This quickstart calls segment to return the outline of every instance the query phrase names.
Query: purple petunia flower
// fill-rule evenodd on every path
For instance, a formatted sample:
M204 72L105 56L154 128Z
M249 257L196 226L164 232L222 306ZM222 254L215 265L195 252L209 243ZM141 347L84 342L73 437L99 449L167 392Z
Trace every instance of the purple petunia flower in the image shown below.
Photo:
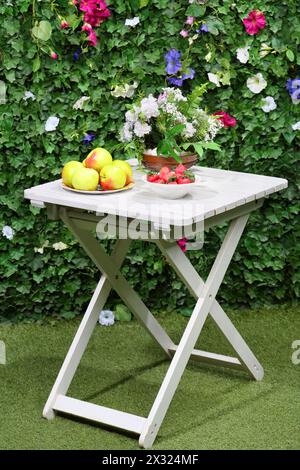
M181 69L182 65L180 61L181 56L180 52L173 48L165 55L166 67L166 71L168 75L172 75L175 74Z
M82 51L81 48L79 48L74 52L73 56L73 60L76 61L78 60L80 55L81 55Z
M209 31L208 27L205 23L203 24L202 24L200 28L196 30L196 33L200 34L200 33L204 32L202 33L208 33Z
M195 75L195 73L194 69L190 68L188 69L188 73L183 74L182 77L183 80L190 79L194 79Z
M288 79L286 83L286 88L290 95L292 95L295 91L296 90L300 87L300 78L295 78L297 79Z
M288 79L286 83L286 88L289 93L289 94L292 99L293 103L298 103L300 99L300 78L296 78L294 79Z
M85 145L87 145L93 141L94 139L95 141L96 135L91 133L87 133L83 136L82 141Z
M167 79L170 84L173 85L181 87L183 84L183 78L179 77L168 77L168 79Z

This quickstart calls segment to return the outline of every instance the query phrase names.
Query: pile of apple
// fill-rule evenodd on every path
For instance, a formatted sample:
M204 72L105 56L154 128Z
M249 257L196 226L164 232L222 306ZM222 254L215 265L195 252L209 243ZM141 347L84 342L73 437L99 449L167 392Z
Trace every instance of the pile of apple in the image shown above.
M98 189L107 190L115 190L120 189L128 185L132 180L132 169L127 162L120 160L114 160L109 152L103 148L94 148L87 156L83 162L71 161L65 164L62 171L62 177L63 183L67 186L78 190L93 191Z
M152 183L177 185L178 184L187 184L195 182L195 177L193 173L186 168L183 164L179 164L173 172L167 167L165 166L161 168L159 173L149 173L147 176L147 181Z

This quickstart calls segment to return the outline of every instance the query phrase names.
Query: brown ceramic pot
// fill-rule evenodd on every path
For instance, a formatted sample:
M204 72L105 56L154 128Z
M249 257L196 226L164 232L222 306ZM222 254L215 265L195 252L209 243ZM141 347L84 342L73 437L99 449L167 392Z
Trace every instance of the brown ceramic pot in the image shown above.
M155 171L159 171L163 166L166 166L173 170L179 163L172 157L158 156L144 153L142 163L145 168L151 170ZM198 158L197 154L187 154L187 153L180 156L182 164L187 168L189 168L197 163Z

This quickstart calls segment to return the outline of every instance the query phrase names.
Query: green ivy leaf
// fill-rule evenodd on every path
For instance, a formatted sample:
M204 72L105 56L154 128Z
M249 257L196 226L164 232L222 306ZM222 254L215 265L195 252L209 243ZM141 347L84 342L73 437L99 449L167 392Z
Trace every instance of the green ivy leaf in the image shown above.
M189 6L186 11L186 16L192 16L197 17L202 16L204 15L206 10L206 6L202 5L193 4Z
M290 62L293 62L295 58L295 56L292 50L288 49L286 52L286 55Z
M50 39L52 32L52 27L50 22L45 20L43 20L37 25L36 25L32 28L32 32L36 39L41 40L46 42Z
M37 72L40 68L41 65L39 56L36 56L36 57L33 62L32 65L32 70L33 72Z

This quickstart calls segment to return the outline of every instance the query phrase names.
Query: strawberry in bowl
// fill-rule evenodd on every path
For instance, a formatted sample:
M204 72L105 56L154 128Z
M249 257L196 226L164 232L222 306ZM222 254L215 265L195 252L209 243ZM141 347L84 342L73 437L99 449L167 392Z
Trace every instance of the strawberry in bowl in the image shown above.
M146 184L148 189L150 189L161 197L172 199L176 199L184 197L186 194L190 193L193 188L199 181L199 177L196 176L183 165L179 164L174 171L171 170L167 167L162 167L158 173L149 173L142 178Z

